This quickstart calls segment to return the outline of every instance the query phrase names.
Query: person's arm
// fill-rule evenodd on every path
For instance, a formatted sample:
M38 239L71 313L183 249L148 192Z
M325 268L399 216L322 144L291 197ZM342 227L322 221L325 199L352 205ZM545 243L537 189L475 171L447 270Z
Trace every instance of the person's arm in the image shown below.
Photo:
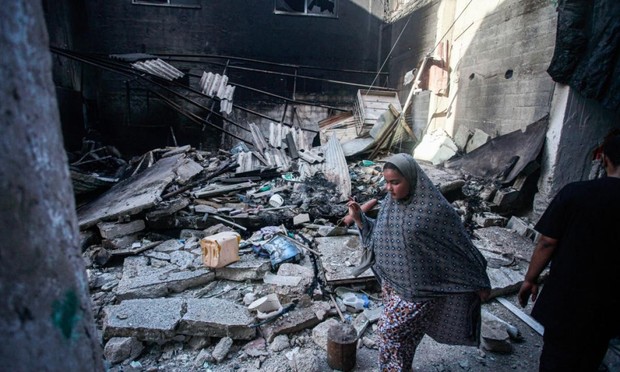
M531 296L532 301L535 301L537 297L539 288L538 281L538 277L545 268L551 259L553 253L557 246L558 240L544 235L542 235L539 240L535 248L523 283L519 291L518 296L519 302L522 307L526 306L528 302L528 298Z

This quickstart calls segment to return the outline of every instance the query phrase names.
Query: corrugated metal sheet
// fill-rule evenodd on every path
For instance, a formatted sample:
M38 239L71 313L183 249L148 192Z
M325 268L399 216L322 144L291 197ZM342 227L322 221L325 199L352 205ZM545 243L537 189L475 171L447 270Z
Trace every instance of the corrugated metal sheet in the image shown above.
M132 67L139 70L147 72L153 75L161 77L168 80L172 80L185 76L182 72L171 65L162 60L158 58L153 60L141 61L132 63Z
M349 195L351 195L351 182L348 165L341 145L336 136L332 136L324 148L325 154L325 161L323 164L323 172L328 180L338 185L341 197L339 201L346 201Z
M235 87L228 84L228 78L226 75L214 74L211 72L203 72L200 81L200 88L202 93L210 97L218 97L220 100L220 111L230 114L232 110L233 104L232 104Z

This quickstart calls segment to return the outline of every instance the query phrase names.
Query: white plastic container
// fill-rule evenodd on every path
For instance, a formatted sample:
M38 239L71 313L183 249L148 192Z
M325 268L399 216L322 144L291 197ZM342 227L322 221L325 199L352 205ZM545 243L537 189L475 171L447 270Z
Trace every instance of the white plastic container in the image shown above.
M361 311L369 306L369 301L366 296L360 296L353 293L346 293L343 297L343 302L345 305L350 307L356 311Z
M204 265L211 268L220 268L234 262L239 261L239 248L240 236L238 233L231 231L226 231L203 238L200 242L202 250L202 257Z

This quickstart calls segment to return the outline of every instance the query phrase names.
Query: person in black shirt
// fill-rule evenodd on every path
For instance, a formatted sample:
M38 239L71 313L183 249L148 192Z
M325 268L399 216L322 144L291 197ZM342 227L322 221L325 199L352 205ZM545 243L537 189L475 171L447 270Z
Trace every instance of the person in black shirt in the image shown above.
M531 315L545 327L543 339L544 343L539 366L539 371L597 371L611 338L620 334L620 134L606 138L602 151L602 161L608 176L594 180L577 182L566 185L554 198L534 228L542 234L533 252L531 261L518 295L521 306L525 307L530 297L535 303ZM538 277L550 261L549 275L539 296Z

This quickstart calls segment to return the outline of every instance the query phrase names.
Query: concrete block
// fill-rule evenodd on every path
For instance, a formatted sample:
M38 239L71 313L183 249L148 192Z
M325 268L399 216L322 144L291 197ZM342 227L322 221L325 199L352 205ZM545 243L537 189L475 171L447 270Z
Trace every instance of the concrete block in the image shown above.
M303 214L299 214L293 217L293 224L296 225L301 225L301 224L310 222L310 218L309 214L305 213Z
M263 332L264 336L269 343L274 339L274 337L280 334L288 334L297 332L309 328L313 327L320 323L320 321L316 316L314 312L311 308L297 308L287 313L286 317L281 317L274 321L263 326Z
M468 141L473 134L473 133L469 128L464 125L460 125L455 135L454 136L454 142L457 147L459 151L464 151Z
M312 339L315 344L319 346L325 350L327 350L327 342L328 338L327 335L328 331L331 326L341 324L338 320L334 318L330 318L315 326L312 330Z
M233 339L229 337L223 337L217 344L212 352L213 357L217 363L221 363L225 359L229 352L233 344Z
M103 334L105 339L116 337L134 337L142 341L160 342L164 342L174 337L176 333L176 328L181 318L181 313L184 300L176 298L165 298L163 299L139 299L123 301L118 305L114 305L104 308L104 315Z
M222 279L241 282L248 280L256 281L258 280L262 280L265 274L271 270L271 265L268 259L261 258L257 258L252 255L242 255L240 260L221 268L215 269L215 277L218 279Z
M254 320L247 308L229 301L215 298L210 298L206 299L186 299L186 311L179 323L177 332L181 334L196 336L203 335L207 335L211 337L229 337L233 339L249 340L254 338L256 334L255 328L248 327Z
M106 360L113 364L128 360L132 360L139 356L145 346L140 341L133 337L112 337L106 344L104 348L104 356Z
M118 299L123 300L139 298L153 298L165 296L171 293L177 293L187 289L206 284L214 280L216 274L207 268L201 268L194 270L181 270L179 266L172 264L166 264L162 267L158 267L149 264L149 260L145 257L129 257L125 259L123 270L123 275L116 289L116 294Z
M427 133L422 139L419 145L415 148L413 156L415 159L427 161L437 165L449 159L455 155L458 149L450 137L442 130L438 130L431 133Z
M510 229L516 232L521 236L525 236L529 228L528 224L524 221L518 217L514 216L511 216L506 226L506 228Z
M473 136L470 139L467 144L466 148L466 152L468 153L479 147L483 145L489 141L490 137L488 134L483 131L479 129L475 129Z

